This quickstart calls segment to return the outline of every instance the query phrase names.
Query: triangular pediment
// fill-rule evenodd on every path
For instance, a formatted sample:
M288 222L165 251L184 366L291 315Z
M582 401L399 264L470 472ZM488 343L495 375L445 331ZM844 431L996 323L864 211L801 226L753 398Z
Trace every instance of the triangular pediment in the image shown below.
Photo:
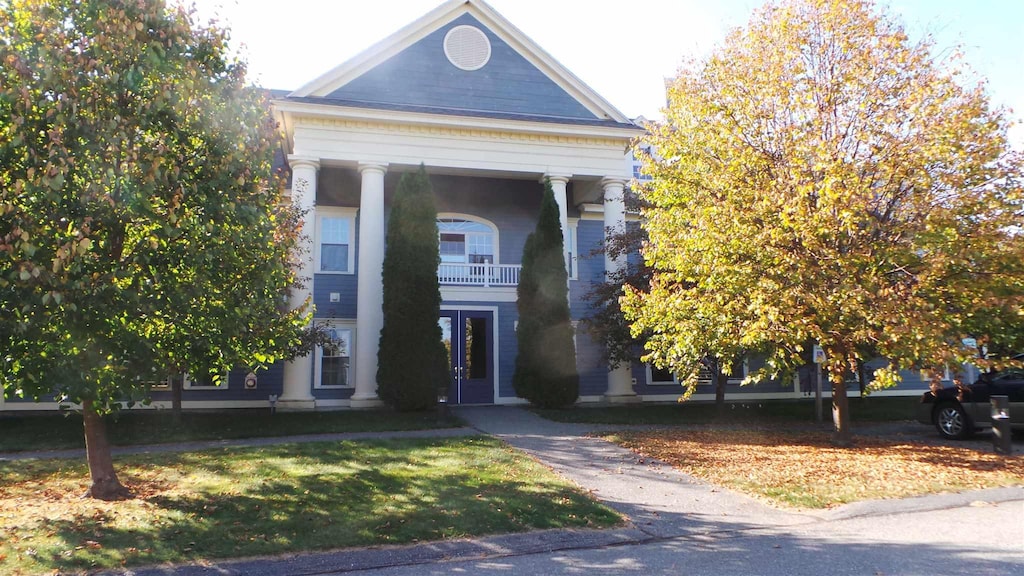
M494 116L506 118L539 118L557 121L630 123L626 117L556 61L484 2L477 0L454 0L443 5L352 59L290 94L289 98L336 105L395 108L416 111Z

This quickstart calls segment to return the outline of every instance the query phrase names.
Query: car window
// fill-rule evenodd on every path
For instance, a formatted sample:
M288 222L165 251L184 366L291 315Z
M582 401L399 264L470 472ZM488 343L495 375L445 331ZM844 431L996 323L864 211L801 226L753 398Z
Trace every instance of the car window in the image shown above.
M1015 381L1024 380L1024 369L1012 368L997 373L992 380L999 381Z

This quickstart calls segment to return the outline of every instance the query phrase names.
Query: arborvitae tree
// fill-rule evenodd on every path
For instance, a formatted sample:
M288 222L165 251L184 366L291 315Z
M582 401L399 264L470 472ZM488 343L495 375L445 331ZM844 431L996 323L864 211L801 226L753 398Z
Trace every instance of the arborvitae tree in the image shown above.
M436 220L437 215L431 186L423 165L416 174L404 174L398 185L388 223L386 256L383 265L383 326L380 337L377 380L379 397L390 406L402 411L425 410L436 405L439 390L446 388L450 378L447 358L438 321L441 301L437 273L440 260Z
M575 402L579 393L579 378L576 366L576 356L568 303L567 271L558 209L550 183L546 181L544 196L536 229L527 239L524 248L517 304L519 319L517 334L518 351L513 382L517 394L539 407L552 408L568 406Z

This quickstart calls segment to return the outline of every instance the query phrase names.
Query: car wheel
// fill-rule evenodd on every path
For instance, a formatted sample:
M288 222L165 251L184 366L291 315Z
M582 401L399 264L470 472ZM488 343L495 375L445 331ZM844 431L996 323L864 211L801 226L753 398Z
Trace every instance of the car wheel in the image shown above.
M943 437L950 439L964 439L970 436L973 431L973 427L966 413L961 405L952 403L947 403L936 407L935 424L938 431Z

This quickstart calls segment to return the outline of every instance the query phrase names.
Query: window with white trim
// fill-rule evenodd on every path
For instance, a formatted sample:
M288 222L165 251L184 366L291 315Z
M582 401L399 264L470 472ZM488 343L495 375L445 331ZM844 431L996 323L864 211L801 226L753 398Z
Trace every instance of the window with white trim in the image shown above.
M190 374L183 374L183 390L223 390L228 388L229 378L228 374L219 375L211 374L200 377L194 376Z
M158 379L155 376L151 378L137 377L136 380L142 384L147 385L152 389L157 390L163 390L167 389L171 386L172 378L170 377L166 377L162 379Z
M577 225L579 220L569 220L567 227L567 239L568 245L566 246L569 268L569 278L574 280L578 279L578 258Z
M437 219L440 253L442 263L497 264L496 252L496 231L494 227L485 222L467 217L450 217L444 216Z
M354 331L353 326L346 324L330 323L325 327L331 339L332 345L317 348L315 363L315 376L314 387L319 388L350 388L354 386L353 376L352 356L354 341L353 337Z
M658 368L651 364L647 364L648 376L648 382L652 385L676 385L680 383L679 378L669 369ZM748 361L747 357L743 357L734 361L730 366L729 377L729 382L738 382L745 378L749 372ZM702 364L698 373L698 385L709 384L714 384L714 374L710 371Z
M353 209L343 209L324 207L318 207L317 211L316 224L316 272L323 273L350 274L354 272L354 264L353 255L355 228L355 215Z

